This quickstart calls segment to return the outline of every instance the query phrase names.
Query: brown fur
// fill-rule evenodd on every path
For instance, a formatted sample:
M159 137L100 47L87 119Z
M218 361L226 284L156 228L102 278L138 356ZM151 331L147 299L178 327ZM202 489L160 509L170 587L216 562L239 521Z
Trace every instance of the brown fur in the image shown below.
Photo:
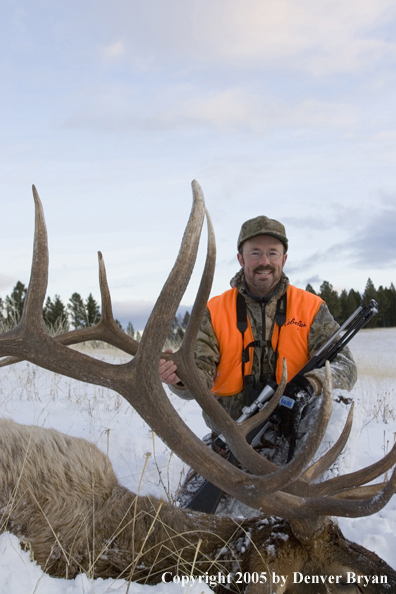
M93 576L129 578L151 584L157 583L165 571L180 575L239 571L276 573L288 576L287 589L276 589L271 583L248 586L249 594L276 592L276 594L308 594L327 591L291 584L294 570L315 575L337 574L351 567L357 573L387 575L391 590L380 585L363 589L369 594L393 591L396 586L396 573L375 555L346 540L335 525L329 521L320 537L307 545L297 541L286 521L264 516L239 523L229 518L184 511L153 497L138 497L119 484L108 458L95 446L84 439L72 438L54 430L20 425L10 420L0 420L0 508L1 530L9 530L20 538L30 549L43 570L56 577L73 577L83 571Z

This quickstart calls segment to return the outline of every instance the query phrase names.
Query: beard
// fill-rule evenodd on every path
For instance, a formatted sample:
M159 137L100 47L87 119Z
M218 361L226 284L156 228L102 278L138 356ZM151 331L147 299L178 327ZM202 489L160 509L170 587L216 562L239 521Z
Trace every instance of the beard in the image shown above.
M251 273L250 278L246 279L251 283L253 289L253 293L262 296L269 294L277 283L279 279L275 277L276 270L273 266L269 265L260 265L253 269ZM260 276L260 273L271 273L267 276Z

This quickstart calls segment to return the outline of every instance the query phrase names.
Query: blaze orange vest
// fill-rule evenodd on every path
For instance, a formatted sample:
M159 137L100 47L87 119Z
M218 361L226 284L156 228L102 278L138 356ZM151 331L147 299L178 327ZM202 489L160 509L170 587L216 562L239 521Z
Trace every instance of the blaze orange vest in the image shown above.
M207 306L210 312L212 324L219 343L220 351L220 359L213 385L212 392L218 396L230 396L241 392L243 388L242 373L242 351L248 344L254 340L251 324L248 316L248 327L244 335L244 343L242 348L242 335L237 328L236 301L237 288L232 288L224 293L209 300ZM287 290L287 303L286 320L280 332L279 326L275 323L271 341L272 348L279 351L276 369L276 380L279 384L282 374L283 358L286 358L289 381L308 361L308 336L311 325L323 301L318 296L290 285ZM245 376L251 373L253 358L252 353L249 362L245 364Z

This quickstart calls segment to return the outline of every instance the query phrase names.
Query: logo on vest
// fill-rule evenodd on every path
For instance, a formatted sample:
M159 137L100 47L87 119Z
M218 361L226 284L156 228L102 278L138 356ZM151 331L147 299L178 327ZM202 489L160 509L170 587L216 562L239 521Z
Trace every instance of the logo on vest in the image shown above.
M291 325L295 325L301 327L306 327L307 325L306 323L300 320L298 321L297 322L295 318L291 318L293 319L289 319L285 322L285 326Z

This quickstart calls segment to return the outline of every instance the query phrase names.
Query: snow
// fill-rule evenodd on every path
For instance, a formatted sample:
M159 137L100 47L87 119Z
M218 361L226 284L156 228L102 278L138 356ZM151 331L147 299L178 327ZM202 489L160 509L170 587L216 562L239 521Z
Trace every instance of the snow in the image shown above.
M88 439L109 455L120 482L133 491L154 494L174 502L174 494L186 471L182 462L168 450L132 408L118 395L107 389L80 383L40 369L28 363L23 362L0 370L0 401L3 417L12 418L21 423L52 427L71 435ZM359 367L359 380L352 393L342 395L352 397L356 401L354 426L348 448L337 462L337 469L343 473L369 465L384 455L393 445L396 434L396 329L362 330L352 342L352 350ZM92 580L83 574L72 580L54 579L43 573L27 552L22 550L17 537L5 532L0 537L0 594L75 594L116 592L120 594L185 594L188 588L176 583L149 586L117 580ZM346 537L374 551L396 569L396 496L378 514L366 518L338 520ZM195 402L181 400L169 392L169 396L180 415L200 438L208 432ZM331 424L321 447L325 450L340 433L349 408L345 404L335 403ZM89 353L112 362L123 362L127 359L114 350L89 349ZM212 591L206 583L189 585L189 594L207 594ZM335 391L335 398L341 394Z

